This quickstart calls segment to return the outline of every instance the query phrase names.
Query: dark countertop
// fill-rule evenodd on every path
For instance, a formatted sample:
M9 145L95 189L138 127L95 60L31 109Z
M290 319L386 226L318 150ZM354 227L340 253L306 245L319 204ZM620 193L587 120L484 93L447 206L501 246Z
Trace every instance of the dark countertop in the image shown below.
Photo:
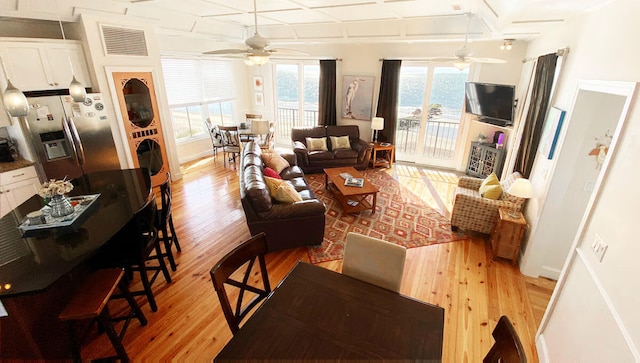
M0 162L0 173L14 170L34 165L34 162L21 158L19 158L12 162Z
M92 173L72 181L75 186L70 196L101 193L99 199L95 202L96 207L86 211L75 226L64 230L47 230L37 232L34 236L23 238L18 227L26 214L42 207L44 201L36 194L17 208L0 219L0 298L44 290L65 274L86 260L131 220L133 216L148 198L151 189L149 175L142 169L127 169Z

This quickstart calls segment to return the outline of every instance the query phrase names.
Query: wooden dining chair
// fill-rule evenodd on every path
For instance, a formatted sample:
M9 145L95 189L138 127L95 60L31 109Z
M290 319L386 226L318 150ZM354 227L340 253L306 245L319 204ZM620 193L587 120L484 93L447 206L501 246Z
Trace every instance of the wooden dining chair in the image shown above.
M241 321L246 317L248 313L270 294L271 290L268 277L264 256L267 251L266 237L264 233L260 233L241 244L223 257L210 271L212 282L219 299L224 314L231 331L234 335L238 332ZM252 269L257 258L262 279L262 288L249 284L249 278L252 277ZM231 304L226 290L224 285L230 285L239 288L239 293L234 309ZM237 271L241 271L241 268L246 265L242 281L238 281L231 276ZM245 297L245 293L254 294L253 298L243 304Z
M210 119L206 117L205 121L205 127L210 137L212 144L214 159L217 158L217 153L218 149L223 149L224 146L221 133L218 125L213 125Z
M178 253L181 252L181 247L178 240L172 217L172 209L171 176L169 172L167 172L165 181L160 185L161 207L157 214L158 219L157 220L156 226L159 233L159 237L162 241L165 249L164 255L165 254L169 262L172 271L176 271L177 267L174 257L172 249L174 245Z
M342 274L391 290L395 292L399 292L402 280L405 262L406 250L404 247L375 238L362 235L352 232L347 234L342 270Z
M223 146L224 162L224 167L226 167L227 161L232 162L230 161L236 162L236 157L240 154L241 150L241 143L240 143L238 127L236 126L218 126L219 129L222 135Z
M503 315L500 318L492 333L495 343L484 358L482 363L496 363L500 362L507 363L526 363L527 361L525 352L518 335L508 317Z

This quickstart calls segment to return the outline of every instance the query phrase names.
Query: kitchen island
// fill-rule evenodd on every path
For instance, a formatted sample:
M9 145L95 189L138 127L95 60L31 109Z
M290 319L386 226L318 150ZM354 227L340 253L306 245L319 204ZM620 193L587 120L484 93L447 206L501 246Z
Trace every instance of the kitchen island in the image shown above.
M70 196L100 194L95 207L87 210L78 224L64 229L41 230L29 237L23 237L23 233L18 227L28 213L40 209L43 205L42 197L35 195L0 220L0 300L6 309L8 316L0 318L0 358L31 359L57 359L70 357L69 341L65 327L56 317L70 298L76 286L93 267L90 258L120 230L130 222L135 214L147 199L151 190L150 178L146 169L129 169L98 172L85 175L73 181L74 187Z

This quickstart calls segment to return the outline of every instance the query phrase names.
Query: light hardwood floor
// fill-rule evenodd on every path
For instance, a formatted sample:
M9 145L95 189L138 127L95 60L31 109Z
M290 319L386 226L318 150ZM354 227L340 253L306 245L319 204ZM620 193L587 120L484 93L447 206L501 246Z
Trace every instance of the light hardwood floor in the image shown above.
M153 287L160 310L152 314L146 301L140 300L149 322L145 328L133 321L124 339L124 345L133 361L211 361L231 337L210 280L209 270L219 258L249 236L239 197L238 176L233 167L223 168L222 157L208 158L183 166L184 178L173 184L174 201L173 208L177 231L183 251L177 258L178 270L172 274L173 281L170 285L159 279ZM538 361L534 340L536 331L555 283L545 279L526 278L507 261L493 261L488 243L483 236L473 235L468 240L409 249L401 293L446 308L443 354L443 362L480 362L493 343L491 332L501 315L507 315L515 325L530 362ZM397 164L391 169L382 170L393 175L431 206L448 216L451 206L451 198L458 176L452 173ZM271 286L276 286L298 260L308 261L306 248L300 248L267 255L267 260ZM110 354L110 345L103 335L92 341L83 352L87 358ZM319 264L331 270L341 271L341 260Z

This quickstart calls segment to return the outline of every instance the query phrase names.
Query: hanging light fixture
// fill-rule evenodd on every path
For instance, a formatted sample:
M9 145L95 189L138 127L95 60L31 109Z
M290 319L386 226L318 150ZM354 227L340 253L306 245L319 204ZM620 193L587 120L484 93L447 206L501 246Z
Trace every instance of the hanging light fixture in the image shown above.
M72 79L70 83L69 89L69 93L72 98L75 102L84 102L87 96L86 90L80 82L76 78L71 60L67 49L66 51L72 75ZM66 39L62 23L59 18L59 24L63 40L66 44Z
M29 105L25 95L18 89L13 85L10 79L9 74L5 65L4 60L0 58L2 64L3 70L7 79L7 87L3 94L3 102L6 110L10 117L16 117L27 116L29 109Z
M244 60L245 64L250 66L253 65L257 65L259 66L264 64L268 62L269 60L270 55L268 52L264 51L254 51L251 53L247 54L244 58Z
M467 60L458 60L453 62L454 67L458 68L457 69L462 71L470 66L471 62Z
M502 45L500 47L501 50L511 50L512 48L512 41L513 43L514 39L504 39L504 41Z

